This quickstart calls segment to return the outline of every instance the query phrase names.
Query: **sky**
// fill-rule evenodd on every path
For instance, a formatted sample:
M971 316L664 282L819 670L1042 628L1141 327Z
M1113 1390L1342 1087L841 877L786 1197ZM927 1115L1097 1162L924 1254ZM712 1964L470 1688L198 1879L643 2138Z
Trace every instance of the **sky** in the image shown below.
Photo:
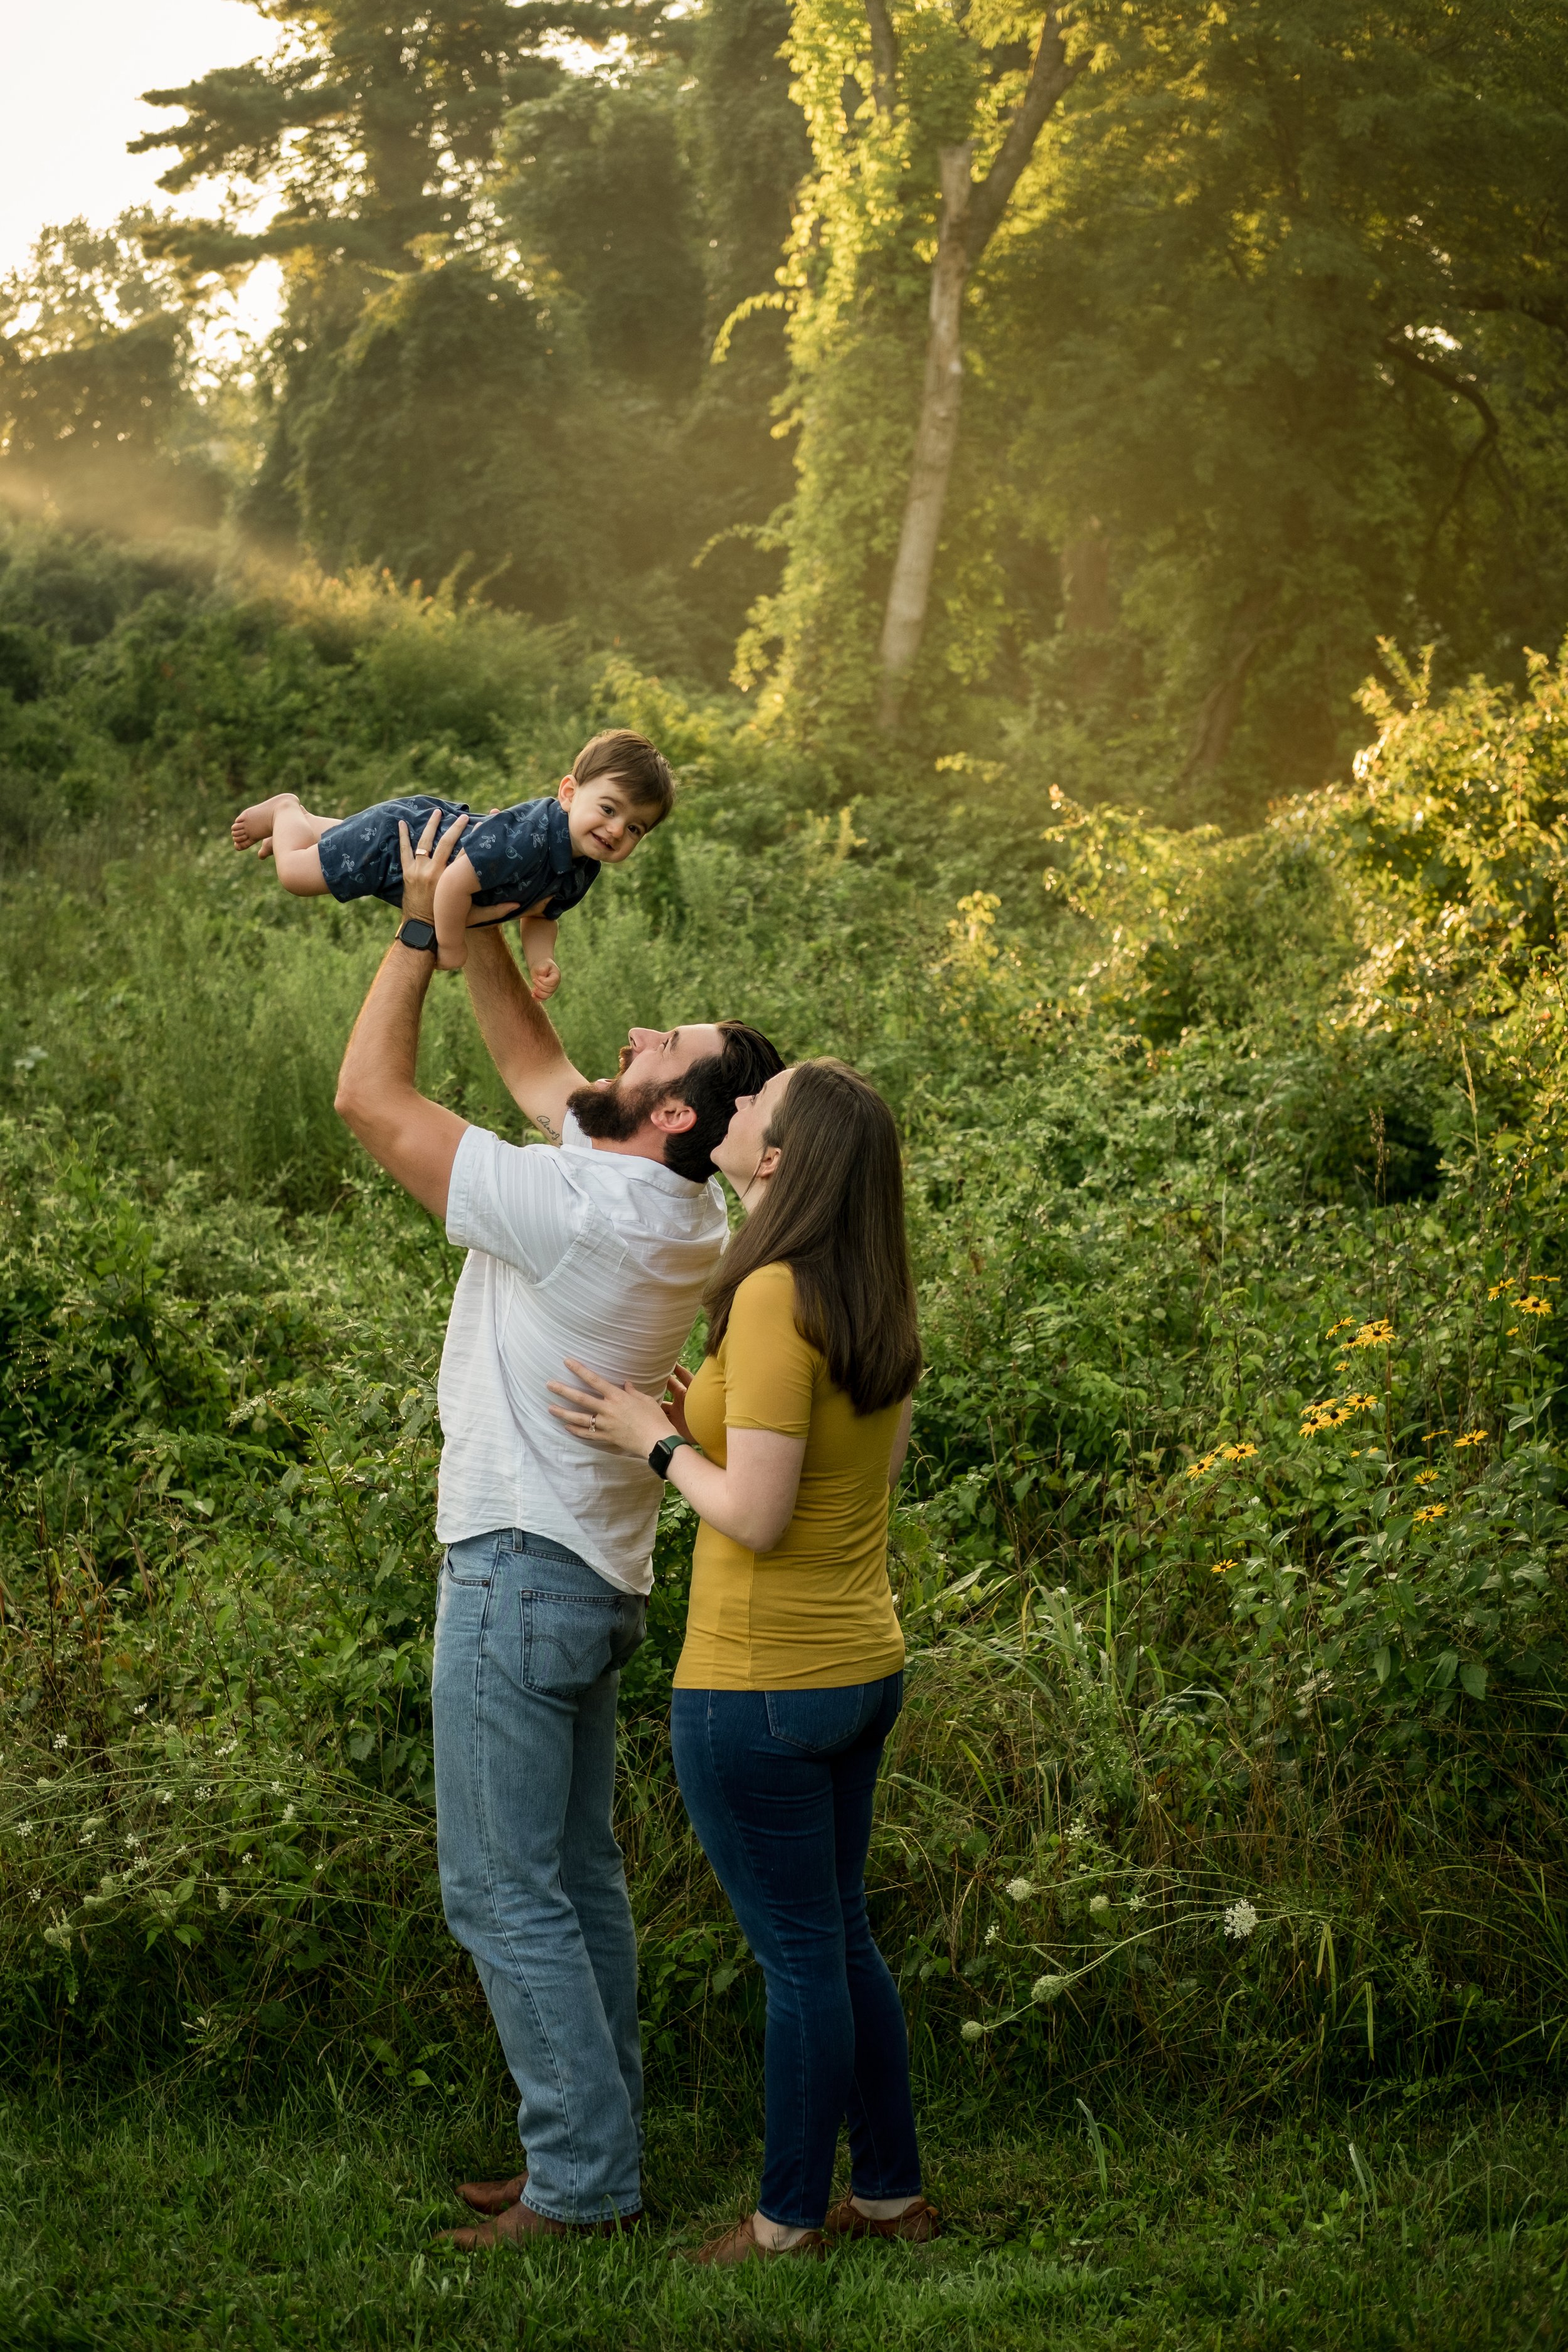
M4 27L4 95L0 95L0 276L26 261L41 227L80 215L100 227L133 204L205 210L203 190L171 198L158 191L155 181L177 159L173 150L132 158L125 144L146 130L177 121L179 115L142 106L138 95L146 89L184 85L215 67L239 64L271 48L275 29L243 0L6 0L0 16ZM251 331L263 331L274 322L279 275L272 265L255 272L239 307Z

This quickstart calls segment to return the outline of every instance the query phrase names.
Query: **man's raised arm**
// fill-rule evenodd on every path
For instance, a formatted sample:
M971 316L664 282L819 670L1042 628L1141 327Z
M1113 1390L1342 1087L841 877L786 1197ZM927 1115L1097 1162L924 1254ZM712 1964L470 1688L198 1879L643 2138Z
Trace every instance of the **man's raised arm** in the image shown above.
M557 1034L531 992L497 925L478 929L470 935L465 974L478 1026L502 1081L525 1115L552 1142L560 1142L569 1098L585 1082L567 1058Z
M468 1121L417 1093L416 1073L421 1014L435 962L432 953L394 941L376 974L352 1034L340 1072L335 1108L367 1150L426 1209L445 1222L452 1166ZM406 826L402 826L405 916L429 921L436 884L461 826L452 827L431 856L428 845L438 818L433 814L416 851L410 849Z

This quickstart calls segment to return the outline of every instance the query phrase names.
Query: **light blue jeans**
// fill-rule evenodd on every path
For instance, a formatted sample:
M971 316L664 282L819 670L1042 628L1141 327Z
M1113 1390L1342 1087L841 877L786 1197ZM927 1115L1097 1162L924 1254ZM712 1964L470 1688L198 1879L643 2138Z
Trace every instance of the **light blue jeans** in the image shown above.
M433 1675L438 1860L446 1921L474 1960L520 2096L519 2131L527 2151L529 2206L566 2223L597 2221L639 2211L643 2087L637 2004L636 1937L612 1816L619 1672L645 1635L646 1602L617 1591L563 1546L507 1528L449 1547L440 1579Z

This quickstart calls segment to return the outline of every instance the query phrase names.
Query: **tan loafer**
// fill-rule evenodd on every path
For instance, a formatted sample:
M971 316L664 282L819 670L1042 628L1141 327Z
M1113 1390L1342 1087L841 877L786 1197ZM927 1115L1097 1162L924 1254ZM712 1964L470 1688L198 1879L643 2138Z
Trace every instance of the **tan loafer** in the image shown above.
M480 2251L506 2244L525 2244L543 2239L612 2237L640 2230L646 2225L642 2211L622 2217L609 2217L595 2222L569 2224L541 2214L520 2200L487 2221L438 2233L437 2243L449 2243L459 2251Z
M487 2181L460 2183L457 2193L471 2210L487 2216L498 2215L521 2200L526 2189L528 2175L526 2171L504 2182Z
M861 2213L848 2196L828 2212L823 2225L823 2236L829 2241L880 2240L921 2243L930 2242L942 2233L941 2217L924 2198L920 2195L896 2218L877 2221Z
M763 2246L754 2235L752 2215L747 2216L731 2230L699 2248L679 2250L679 2258L700 2265L720 2267L736 2266L754 2260L766 2261L793 2256L821 2259L827 2251L822 2231L812 2231L789 2246L776 2249Z

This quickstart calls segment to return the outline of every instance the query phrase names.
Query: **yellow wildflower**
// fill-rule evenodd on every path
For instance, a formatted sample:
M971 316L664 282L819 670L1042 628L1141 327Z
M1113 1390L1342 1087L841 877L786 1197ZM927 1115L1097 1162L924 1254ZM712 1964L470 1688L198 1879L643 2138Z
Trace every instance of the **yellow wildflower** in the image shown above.
M1210 1570L1211 1574L1219 1575L1238 1565L1235 1559L1226 1559L1214 1565Z
M1355 1349L1393 1343L1394 1335L1391 1323L1384 1319L1367 1322L1360 1328L1352 1340L1347 1343L1349 1349Z
M1343 1329L1352 1328L1356 1318L1347 1316L1331 1327L1326 1336L1331 1337Z
M1501 1296L1513 1290L1517 1286L1515 1278L1510 1277L1491 1286L1488 1293L1489 1301L1494 1301Z
M1454 1439L1456 1449L1479 1444L1487 1442L1488 1434L1484 1428L1477 1428Z
M1429 1523L1445 1515L1447 1507L1440 1504L1435 1504L1417 1510L1414 1515L1414 1524L1418 1525Z
M1435 1482L1439 1475L1436 1469L1428 1468L1416 1474L1415 1483L1424 1486Z
M1255 1456L1259 1449L1253 1444L1242 1444L1226 1446L1220 1450L1222 1458L1228 1461L1238 1461Z
M1516 1311L1536 1316L1550 1316L1552 1312L1551 1302L1532 1294L1519 1298L1515 1303Z

